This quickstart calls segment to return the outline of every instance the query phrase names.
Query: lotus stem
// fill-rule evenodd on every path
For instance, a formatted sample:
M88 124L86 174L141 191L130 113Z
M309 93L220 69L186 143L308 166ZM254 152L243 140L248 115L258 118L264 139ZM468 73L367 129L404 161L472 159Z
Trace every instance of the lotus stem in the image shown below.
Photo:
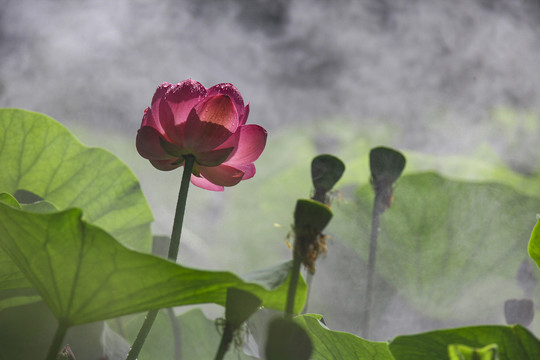
M136 360L152 327L155 320L160 310L153 310L148 312L143 323L126 359L127 360Z
M370 336L370 318L373 299L373 285L375 273L377 244L380 222L380 217L383 208L382 199L379 192L377 192L374 199L372 217L369 254L366 290L366 302L363 314L362 329L362 337L366 339Z
M171 240L168 254L168 258L171 260L176 261L178 255L181 235L182 231L184 215L191 175L195 160L194 156L186 156L184 168L177 204L171 237Z
M228 350L231 343L233 339L233 332L231 327L228 322L227 324L226 322L224 329L218 349L215 357L214 360L223 360L225 355Z
M291 278L289 284L287 300L285 314L286 317L292 318L294 315L294 307L296 291L298 283L299 278L301 261L301 257L295 251L293 254L293 262L291 274Z
M56 331L50 346L48 354L46 358L48 360L56 360L59 352L60 352L65 335L70 325L60 320Z
M188 191L192 172L195 160L194 156L185 156L185 161L176 209L168 255L168 259L176 262L178 254L182 230ZM136 360L143 346L147 336L158 314L159 310L153 310L149 311L128 355L126 360Z

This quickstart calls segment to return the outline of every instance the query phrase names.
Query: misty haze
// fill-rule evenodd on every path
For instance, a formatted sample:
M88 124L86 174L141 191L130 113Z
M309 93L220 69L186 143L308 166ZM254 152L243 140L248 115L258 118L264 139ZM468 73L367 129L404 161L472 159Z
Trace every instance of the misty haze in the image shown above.
M136 174L153 213L152 234L169 236L182 171L159 172L137 153L134 140L158 84L193 79L207 87L224 82L236 85L250 109L248 123L262 125L269 133L265 151L256 163L257 176L219 194L192 187L188 200L179 263L191 267L245 273L291 259L291 251L287 245L296 199L313 195L309 164L314 156L324 153L337 155L347 167L332 196L333 220L325 231L328 252L319 257L309 293L307 312L323 315L327 327L361 336L360 318L364 307L372 200L369 161L369 149L380 145L400 150L408 161L403 176L394 183L393 205L382 214L370 340L385 341L400 335L444 328L482 324L505 325L504 300L512 298L537 298L537 266L527 253L527 245L540 209L540 2L535 0L406 0L286 0L130 1L0 0L0 108L18 108L43 113L59 121L86 145L105 148L121 158ZM415 250L400 244L402 235L435 242L418 241ZM223 308L211 305L204 309L209 317L221 316ZM527 329L538 335L540 323L537 317ZM519 224L519 232L509 230Z

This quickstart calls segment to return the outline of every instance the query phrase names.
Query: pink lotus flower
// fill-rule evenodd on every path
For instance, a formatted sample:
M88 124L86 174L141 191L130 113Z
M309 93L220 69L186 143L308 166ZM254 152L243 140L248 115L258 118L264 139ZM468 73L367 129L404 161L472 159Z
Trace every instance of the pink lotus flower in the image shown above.
M225 186L233 186L244 180L253 177L256 171L253 163L260 155L265 147L267 134L264 128L253 124L245 125L249 112L249 104L245 106L240 92L231 84L225 83L216 85L208 89L198 82L189 79L175 85L164 83L157 88L150 107L145 110L141 126L137 134L136 144L139 154L150 161L157 169L167 171L183 166L185 161L184 156L192 156L196 159L191 178L191 183L202 188L215 191L223 191Z

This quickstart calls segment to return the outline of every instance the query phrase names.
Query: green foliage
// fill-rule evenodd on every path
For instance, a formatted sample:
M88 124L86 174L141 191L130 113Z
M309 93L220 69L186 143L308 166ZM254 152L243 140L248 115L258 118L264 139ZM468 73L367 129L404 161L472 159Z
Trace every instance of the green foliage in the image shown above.
M2 167L0 174L0 192L14 194L18 190L25 190L31 192L48 201L61 210L74 207L82 208L86 221L102 228L123 244L142 251L149 251L151 244L150 223L152 219L151 212L137 180L129 168L116 157L103 149L85 147L65 128L53 119L45 115L18 109L0 109L0 163Z
M0 162L5 170L0 173L0 189L25 198L48 200L21 205L9 194L0 194L0 265L0 289L5 293L16 288L25 291L11 293L0 301L0 308L6 308L36 301L38 297L31 291L35 288L58 319L72 325L86 323L130 313L171 306L199 303L213 302L224 305L226 290L232 285L261 297L266 307L282 308L285 300L290 262L248 275L246 282L232 273L204 271L185 268L160 258L130 250L120 243L147 251L150 245L149 228L151 217L148 206L136 179L128 168L107 151L84 147L62 126L47 116L17 109L2 109L0 113ZM297 310L302 309L307 287L302 281L298 287Z
M44 359L54 334L58 322L42 300L35 302L11 308L0 312L0 360L23 360L30 359L40 360ZM77 360L96 360L103 354L102 341L106 339L103 331L104 325L102 321L73 327L67 332L64 344L69 344L76 356Z
M342 197L347 201L351 201L350 190L369 184L370 179L369 152L372 147L379 144L389 145L396 144L395 133L389 129L377 128L374 123L365 129L337 119L330 121L325 119L309 128L301 127L289 127L280 134L275 134L270 138L266 149L257 163L257 172L256 181L244 182L241 192L227 194L227 208L232 210L223 213L218 233L208 235L218 237L231 248L223 250L225 257L233 256L235 249L241 246L249 254L254 254L245 261L259 261L256 255L263 251L269 255L265 259L270 263L280 258L288 250L282 245L288 230L272 227L275 222L286 228L291 224L291 199L309 196L312 186L310 176L310 160L319 153L319 138L327 139L330 146L324 147L321 151L337 155L348 167L334 189L341 190L337 197ZM485 144L478 144L478 147L466 153L445 155L440 153L425 153L408 150L402 150L408 161L403 175L429 171L435 172L450 180L503 184L512 187L516 192L535 197L540 195L540 173L526 176L515 172L508 168L493 149ZM328 230L329 236L336 229L343 214L337 214ZM333 201L333 210L337 212L341 205L339 201ZM245 242L244 238L258 240ZM205 228L201 232L213 231ZM397 190L401 186L398 179ZM333 250L329 245L329 254Z
M502 303L509 297L520 297L522 293L514 279L522 262L526 257L523 250L526 245L528 234L540 205L540 200L522 195L513 189L502 185L453 181L432 173L403 176L396 185L394 205L381 217L377 259L377 272L416 308L424 314L436 318L463 321L482 320L478 316L487 317L501 316ZM336 238L347 243L362 259L367 259L373 192L367 184L358 190L356 201L334 207L335 220L327 230Z
M390 350L396 360L448 359L448 345L458 344L473 348L482 348L496 343L498 349L499 360L533 360L540 359L540 341L522 326L477 326L446 330L438 330L415 335L397 336L390 344ZM489 353L489 348L484 350Z
M394 360L390 352L387 343L368 341L349 333L330 330L321 323L321 315L308 314L295 317L295 321L307 330L314 347L312 358L314 360L353 359L364 360Z
M174 359L175 347L171 321L176 321L180 338L180 343L178 347L180 354L179 358L188 360L193 359L213 359L219 344L221 335L220 332L223 331L217 323L207 318L200 309L193 309L172 319L168 316L167 311L163 310L159 313L152 329L139 356L139 360L168 359ZM135 338L143 320L143 315L132 316L125 327L127 339L131 341ZM240 345L234 346L225 356L225 360L252 360L253 358L244 354ZM246 334L240 333L238 336L238 341L243 340Z
M0 299L0 311L7 309L11 307L23 305L33 303L41 300L41 297L38 295L10 295L12 296L7 296L4 298Z
M530 256L536 263L539 268L540 266L540 221L539 219L534 227L532 232L530 238L528 246L528 252Z
M459 344L452 344L448 346L448 350L449 360L499 360L498 353L498 348L497 344L493 344L487 345L482 348L475 348Z
M10 257L6 254L0 245L0 291L5 290L3 291L14 289L31 289L32 286L24 275ZM0 299L0 308L5 308L22 304L32 301L32 297L22 297L17 296L13 298L9 296L3 295L4 299ZM17 201L12 195L5 193L0 193L0 203L2 203L17 209L21 209L21 205ZM36 301L40 299L33 297Z
M157 257L132 250L149 251L151 213L136 179L125 165L108 152L83 146L62 126L47 116L17 109L2 109L0 114L0 314L4 328L0 338L0 359L16 358L29 337L36 338L46 334L29 358L38 358L53 332L39 328L31 317L22 322L4 320L31 309L45 306L38 299L42 298L57 318L72 325L81 324L152 309L210 302L225 305L227 290L234 287L259 297L265 307L282 309L286 299L290 262L239 277L231 273L190 269ZM378 258L378 275L395 289L411 305L432 318L473 321L501 312L501 304L508 298L522 295L514 279L524 257L523 248L539 208L540 200L528 195L539 193L538 175L526 178L482 157L437 157L407 152L407 173L429 168L454 178L488 180L513 186L455 181L432 173L404 176L397 182L394 206L382 216ZM391 344L367 341L352 334L330 330L322 324L318 315L302 315L294 319L307 332L313 347L312 359L439 359L483 352L487 354L497 345L500 359L540 359L539 341L522 327L485 326L436 331L423 334L397 337ZM235 210L227 213L218 234L225 238L242 236L242 246L229 245L232 254L219 253L225 258L241 249L258 263L262 249L268 255L272 242L281 245L286 233L268 230L273 222L292 223L290 200L310 194L309 169L303 158L315 155L316 147L309 134L294 135L290 132L278 149L296 155L285 162L282 155L266 153L260 158L275 162L268 167L258 166L260 181L242 185L250 196L233 199L228 206ZM334 206L335 219L328 230L336 241L344 242L366 261L373 192L369 185L369 143L354 140L341 149L340 157L346 160L349 170L340 183L359 189L351 202ZM172 320L180 329L180 350L184 359L212 359L220 337L216 325L196 309ZM175 352L170 318L162 310L139 359L171 358ZM540 231L537 224L530 238L529 253L540 267ZM141 316L136 315L126 324L126 337L132 341L140 325ZM301 280L297 290L295 313L302 309L306 295L306 284ZM104 323L94 323L93 341L99 341ZM227 353L227 359L253 359L238 351ZM328 189L337 181L337 177L315 181ZM323 221L333 214L324 206L319 204ZM351 137L353 133L336 131L336 138ZM319 165L327 166L328 154Z
M81 219L81 210L74 209L56 213L41 214L22 211L0 203L0 230L4 235L0 244L5 251L38 291L58 319L73 325L106 319L130 313L181 305L213 302L224 305L227 288L233 286L254 293L262 299L265 306L278 309L283 307L287 287L285 282L271 290L254 283L248 283L231 273L205 271L189 269L152 255L140 253L126 248L101 229ZM296 310L302 309L306 288L303 284L299 286L300 295L296 304ZM279 272L265 273L269 277L275 277ZM267 284L270 279L263 279Z

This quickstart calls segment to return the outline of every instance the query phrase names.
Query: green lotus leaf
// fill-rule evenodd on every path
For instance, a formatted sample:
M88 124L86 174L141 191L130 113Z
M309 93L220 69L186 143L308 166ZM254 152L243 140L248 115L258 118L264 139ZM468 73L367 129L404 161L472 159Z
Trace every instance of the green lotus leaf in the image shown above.
M58 324L56 319L43 301L37 301L13 307L0 312L0 353L0 359L5 360L25 359L40 360L45 359ZM104 322L96 322L70 328L65 337L64 345L69 344L73 350L78 360L93 360L98 359L105 354L103 347L105 341L110 342L103 332Z
M523 292L515 278L522 263L526 258L525 249L532 225L540 208L540 200L522 194L507 186L496 184L453 181L432 173L403 176L395 188L394 205L381 218L377 257L377 273L396 289L397 293L407 300L408 304L427 316L464 322L502 317L502 304L510 297L523 297ZM352 202L334 207L335 219L327 231L355 250L360 258L367 260L373 196L372 188L368 184L359 189L356 203Z
M540 359L540 341L527 330L519 325L514 326L476 326L434 331L414 335L398 336L389 345L392 354L396 360L443 359L447 359L449 355L449 345L458 344L471 348L482 349L486 352L490 351L493 356L493 344L497 344L499 360L533 360Z
M346 359L371 360L394 360L389 350L387 343L381 342L374 342L365 340L350 333L331 330L321 323L321 315L308 314L295 317L295 321L307 330L313 344L313 353L311 358L315 360Z
M487 345L482 348L476 348L463 345L459 344L452 344L448 346L448 350L449 360L499 360L498 353L498 348L497 344L493 344Z
M10 294L10 296L5 296L5 298L0 298L0 311L13 307L34 303L40 301L41 297L38 295L14 295Z
M201 310L197 308L186 312L171 319L165 310L160 311L139 355L139 360L166 359L213 359L219 346L222 330L219 323L207 318ZM131 316L124 326L126 338L132 343L136 336L144 319L143 315ZM253 360L256 359L243 353L242 346L233 346L225 355L225 360ZM176 321L175 325L179 335L180 342L176 348L173 332L172 321ZM237 336L239 340L244 340L245 334L240 332ZM175 357L175 351L179 351L179 356Z
M0 245L0 292L4 292L0 296L0 309L11 307L33 302L41 300L38 295L21 295L17 293L10 293L9 289L31 289L32 286L10 257L5 254ZM6 193L0 193L0 202L17 209L23 209L30 212L49 212L57 210L53 205L45 201L39 201L29 204L19 204L15 198L11 195Z
M82 208L86 220L104 229L125 245L141 251L149 251L151 246L150 222L152 221L152 214L137 180L129 168L119 159L107 151L97 148L90 148L83 145L62 125L46 115L18 109L0 109L0 163L2 167L0 174L0 191L14 194L19 190L24 190L32 193L51 203L60 210L75 207Z
M148 310L184 305L213 302L224 306L228 287L235 287L252 293L261 299L266 307L280 309L284 308L288 284L288 271L291 267L291 262L280 265L278 269L273 268L258 272L247 277L260 280L261 285L255 282L248 282L229 272L205 271L186 268L162 258L128 249L103 230L83 220L81 210L73 209L52 213L40 213L28 212L0 203L0 248L7 254L42 297L57 318L61 321L70 325L81 324ZM294 311L300 311L304 305L306 294L306 282L300 282Z
M0 245L0 290L7 291L14 289L30 289L32 286L16 265L7 254L3 251ZM19 304L23 304L28 301L28 297L20 297L15 294L16 298L9 300L10 294L8 291L7 294L3 296L1 307L6 308L11 306L15 306ZM21 205L17 201L12 195L5 193L0 193L0 202L16 209L21 209Z
M536 263L539 268L540 268L540 221L539 219L534 227L530 237L528 247L528 251L530 256Z

